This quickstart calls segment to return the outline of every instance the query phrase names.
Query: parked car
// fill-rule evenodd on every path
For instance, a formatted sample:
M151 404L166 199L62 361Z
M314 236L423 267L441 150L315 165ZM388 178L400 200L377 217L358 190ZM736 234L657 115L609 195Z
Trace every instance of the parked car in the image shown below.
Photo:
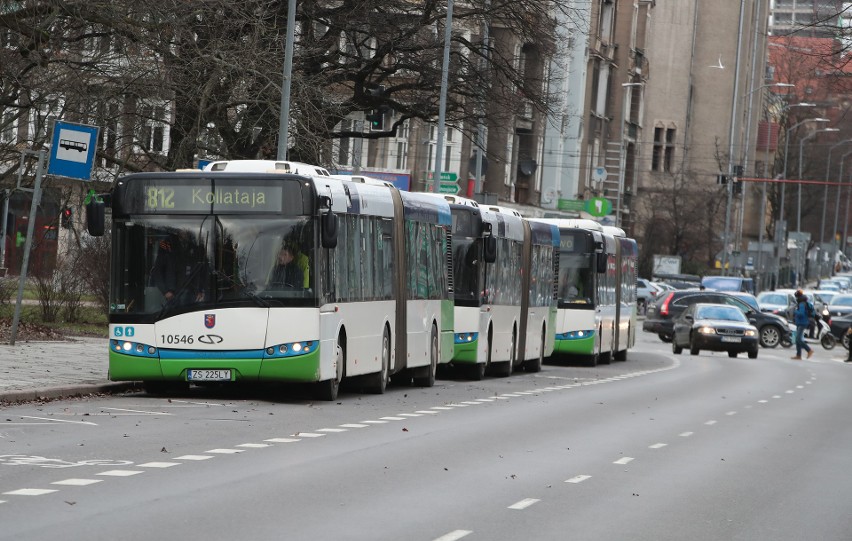
M643 325L643 330L657 334L659 338L665 342L671 342L673 333L673 320L682 313L688 306L698 303L726 304L737 307L758 330L760 345L769 348L777 347L784 337L789 338L790 330L788 323L785 319L774 314L757 311L750 307L747 303L733 295L724 292L692 290L678 290L667 294L648 307Z
M646 307L654 302L658 296L663 290L654 283L649 280L642 278L637 278L637 301L640 307Z
M792 290L785 291L780 289L779 291L765 291L760 293L757 297L758 304L760 308L760 311L774 314L789 320L796 303L794 295Z
M729 276L704 276L701 281L701 285L707 289L711 289L716 291L735 292L741 292L754 293L754 283L753 279L749 278Z
M835 337L839 341L848 349L849 346L847 332L850 327L852 327L852 314L843 316L833 317L828 320L830 331Z
M735 358L740 352L746 352L751 359L758 358L759 340L757 328L749 322L744 313L736 307L726 304L695 303L689 306L674 320L672 345L673 353L679 354L687 347L692 355L698 355L701 350L726 351L730 357Z
M818 290L814 292L817 293L826 305L830 305L832 300L838 293L837 291Z
M852 313L852 294L837 294L829 305L829 317L843 316Z

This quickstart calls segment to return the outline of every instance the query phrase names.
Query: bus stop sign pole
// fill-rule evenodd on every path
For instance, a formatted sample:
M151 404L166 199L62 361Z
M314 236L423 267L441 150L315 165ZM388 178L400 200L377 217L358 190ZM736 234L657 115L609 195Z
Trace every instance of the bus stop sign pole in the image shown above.
M38 158L38 162L33 193L23 257L19 280L17 298L11 330L10 345L15 345L17 330L20 319L21 309L23 294L27 276L27 271L34 232L38 205L40 204L41 192L41 183L45 168L44 165L46 154L44 150L37 151Z

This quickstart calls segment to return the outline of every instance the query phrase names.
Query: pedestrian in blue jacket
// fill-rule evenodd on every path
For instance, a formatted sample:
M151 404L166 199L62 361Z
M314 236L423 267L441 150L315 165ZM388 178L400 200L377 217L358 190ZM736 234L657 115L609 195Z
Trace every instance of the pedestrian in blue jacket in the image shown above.
M796 307L794 311L794 322L796 326L796 336L795 340L796 346L796 356L791 358L795 360L802 360L802 350L806 350L808 360L813 355L813 351L805 341L804 334L808 329L811 318L815 312L813 306L801 290L797 290L795 295L796 301Z

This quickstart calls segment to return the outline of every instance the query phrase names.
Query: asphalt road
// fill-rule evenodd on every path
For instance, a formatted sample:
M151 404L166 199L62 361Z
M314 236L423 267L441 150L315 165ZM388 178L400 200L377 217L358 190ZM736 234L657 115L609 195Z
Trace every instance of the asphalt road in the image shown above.
M791 350L762 350L757 361L714 353L675 355L653 335L643 335L627 362L592 368L548 364L541 373L470 382L450 374L431 389L392 387L382 396L344 392L336 403L311 402L300 388L241 389L230 392L201 389L169 399L140 394L6 407L0 414L0 539L103 539L474 540L562 539L583 540L716 540L852 539L852 484L847 467L852 441L852 424L848 420L852 392L852 367L839 362L845 350L819 351L811 361L791 361Z

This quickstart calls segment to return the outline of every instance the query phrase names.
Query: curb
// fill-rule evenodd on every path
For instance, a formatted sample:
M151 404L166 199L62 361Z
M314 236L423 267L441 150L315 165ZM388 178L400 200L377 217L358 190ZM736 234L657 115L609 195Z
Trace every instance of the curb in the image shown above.
M139 382L118 382L119 383L84 384L4 392L0 392L0 405L34 401L51 400L102 393L109 394L141 389Z

